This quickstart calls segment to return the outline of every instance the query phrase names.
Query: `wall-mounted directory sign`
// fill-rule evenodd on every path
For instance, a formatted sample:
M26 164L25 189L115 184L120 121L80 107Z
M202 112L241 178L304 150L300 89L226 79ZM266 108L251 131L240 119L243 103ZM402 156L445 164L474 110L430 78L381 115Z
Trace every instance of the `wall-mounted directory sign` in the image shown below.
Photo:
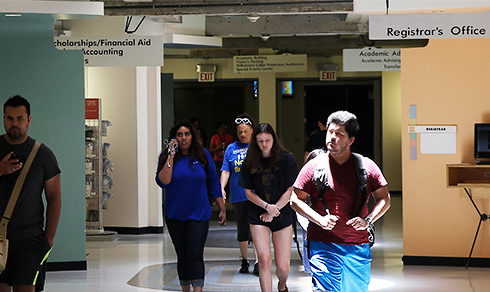
M125 35L124 36L108 37L54 37L54 46L60 50L82 50L84 57L84 63L85 67L96 66L121 67L150 66L163 66L163 36L151 36Z
M369 39L374 40L401 39L422 39L445 38L486 38L490 36L490 11L480 13L428 14L379 15L371 15L369 18Z
M281 72L301 72L307 70L307 54L298 54L294 55L290 54L288 55L259 55L237 56L233 56L234 66L234 73L258 73Z
M408 133L420 133L420 150L422 154L452 154L456 153L456 142L457 126L453 125L408 125Z
M400 49L380 49L372 47L368 47L361 49L343 49L343 71L347 72L352 71L399 71L401 68L401 62Z

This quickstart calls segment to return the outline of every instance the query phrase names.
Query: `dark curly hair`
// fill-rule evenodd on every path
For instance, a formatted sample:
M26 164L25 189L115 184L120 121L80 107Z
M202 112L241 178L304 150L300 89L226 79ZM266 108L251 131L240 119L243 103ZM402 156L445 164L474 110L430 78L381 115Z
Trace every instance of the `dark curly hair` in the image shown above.
M255 124L255 120L248 114L244 113L239 115L235 118L234 123L235 128L236 128L241 124L249 125L252 129L253 130L255 130L256 122ZM248 118L248 122L247 120ZM238 121L240 122L237 122Z
M191 143L189 150L188 155L190 155L189 165L192 170L193 162L195 158L203 165L207 176L209 163L205 151L203 147L199 142L191 123L187 120L182 120L174 125L169 132L169 136L168 141L176 137L177 130L183 127L188 128L192 136ZM160 155L159 169L162 169L168 157L167 149L164 149ZM177 151L174 158L174 162L182 158L182 151Z
M283 152L289 152L281 143L278 138L272 126L268 123L261 123L254 131L247 153L244 163L250 169L251 173L259 173L263 171L261 162L262 152L258 145L257 140L257 135L263 133L268 133L272 135L273 141L273 145L271 149L271 154L270 165L271 169L276 170L278 169L281 156Z

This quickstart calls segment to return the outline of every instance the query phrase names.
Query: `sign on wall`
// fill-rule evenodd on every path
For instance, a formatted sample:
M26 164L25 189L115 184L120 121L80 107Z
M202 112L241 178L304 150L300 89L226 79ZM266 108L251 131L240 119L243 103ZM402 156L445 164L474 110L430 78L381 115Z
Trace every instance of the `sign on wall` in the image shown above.
M336 71L319 71L319 80L322 81L335 81L337 80L337 76Z
M214 82L215 80L215 72L199 72L198 75L198 82Z
M400 49L380 49L372 47L368 47L360 49L343 49L343 71L347 72L352 71L397 71L401 70L401 58Z
M234 73L257 73L280 72L301 72L307 70L307 54L295 55L289 54L291 55L260 55L238 56L233 57L234 65L233 63Z
M125 67L146 66L163 66L163 36L149 36L125 35L124 36L106 37L54 37L54 43L55 47L60 50L82 50L84 57L84 63L85 67L96 66Z
M100 100L95 98L86 98L85 101L85 119L99 119L99 104Z
M456 153L456 140L457 126L453 125L409 125L408 129L409 133L420 133L420 150L422 154L452 154Z
M401 39L422 39L445 38L485 38L489 37L490 29L490 11L479 13L464 13L426 14L381 15L371 15L369 18L369 39L374 40Z

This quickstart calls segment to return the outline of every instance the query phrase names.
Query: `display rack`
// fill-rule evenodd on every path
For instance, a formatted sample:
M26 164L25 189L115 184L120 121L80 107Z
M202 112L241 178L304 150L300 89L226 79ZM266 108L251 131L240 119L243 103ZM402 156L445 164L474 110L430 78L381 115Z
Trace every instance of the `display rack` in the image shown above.
M107 192L113 185L113 179L107 174L108 170L112 170L112 165L107 157L107 150L111 145L108 143L103 143L102 138L107 135L107 126L111 125L109 121L103 121L101 118L101 104L100 99L85 99L85 177L86 187L85 191L86 205L86 235L96 234L104 234L103 221L103 209L107 209L107 200L112 196Z

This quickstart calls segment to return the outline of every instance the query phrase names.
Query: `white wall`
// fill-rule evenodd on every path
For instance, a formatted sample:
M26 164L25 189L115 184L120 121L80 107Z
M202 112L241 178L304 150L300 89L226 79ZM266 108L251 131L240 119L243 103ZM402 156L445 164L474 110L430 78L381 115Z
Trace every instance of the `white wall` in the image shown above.
M102 118L110 121L114 125L108 128L108 135L103 140L112 144L107 153L114 166L114 171L108 174L114 179L114 187L108 191L115 197L108 200L108 209L103 212L103 226L131 228L158 227L163 226L162 213L162 200L161 191L154 181L158 156L161 150L160 93L161 88L160 79L160 67L90 67L85 69L85 85L86 97L102 98ZM125 35L124 29L126 21L126 17L105 17L89 20L73 20L64 22L63 26L65 30L70 30L73 36L118 36ZM137 32L149 34L163 33L165 25L145 20ZM135 17L131 25L131 29L139 23L139 18Z
M108 209L103 212L103 225L113 227L147 227L162 226L161 199L161 192L154 182L154 178L160 146L161 136L159 108L160 104L159 76L161 68L149 67L95 67L86 69L86 77L87 97L102 98L102 116L104 120L109 120L113 125L108 128L108 135L102 140L111 144L107 154L114 166L114 171L108 174L114 179L114 187L108 191L115 196L108 201Z

